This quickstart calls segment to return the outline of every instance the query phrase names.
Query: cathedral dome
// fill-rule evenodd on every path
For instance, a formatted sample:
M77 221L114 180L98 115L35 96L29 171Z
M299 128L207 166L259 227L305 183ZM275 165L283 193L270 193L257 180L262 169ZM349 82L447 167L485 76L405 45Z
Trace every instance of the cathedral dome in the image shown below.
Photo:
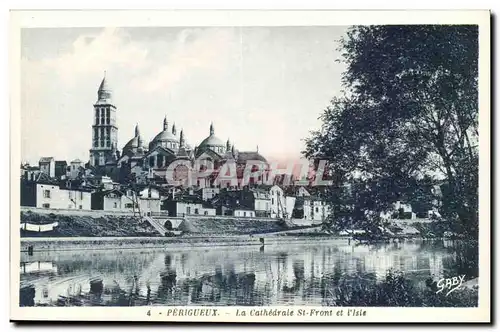
M156 135L150 144L150 149L152 149L157 146L161 146L165 148L174 149L172 150L177 150L179 146L179 140L175 135L175 124L172 130L172 132L168 130L168 123L166 118L165 116L163 127L163 131Z
M125 153L138 148L139 146L139 138L137 137L133 137L124 147L123 149L124 155Z
M156 135L155 137L152 141L152 143L161 142L176 142L178 143L179 141L172 133L167 130L165 130Z
M203 151L201 150L209 149L215 152L220 153L224 153L226 145L222 140L215 136L214 131L213 124L211 124L210 127L210 135L202 141L198 147L198 150Z
M136 125L135 132L135 136L124 146L123 150L123 154L136 154L140 148L145 151L145 148L141 137L140 134L138 125Z
M211 135L205 139L200 143L199 147L223 147L225 146L224 142L217 137L212 135Z

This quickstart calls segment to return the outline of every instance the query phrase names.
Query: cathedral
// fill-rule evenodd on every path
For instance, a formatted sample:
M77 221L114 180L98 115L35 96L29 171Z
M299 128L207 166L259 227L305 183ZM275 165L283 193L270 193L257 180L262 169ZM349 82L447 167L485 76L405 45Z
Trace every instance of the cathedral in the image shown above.
M97 101L94 105L94 119L92 127L92 146L90 150L90 166L96 174L108 175L120 183L141 182L153 182L159 184L166 184L167 169L172 162L177 161L193 167L196 161L209 160L213 163L215 170L219 170L222 165L229 160L235 161L240 178L242 171L248 160L257 160L263 162L267 165L266 159L256 151L239 151L232 145L228 139L225 143L215 135L215 130L212 122L209 128L209 135L194 148L187 143L185 134L182 129L178 133L175 123L170 127L166 115L164 118L161 130L147 145L140 132L139 125L136 125L134 135L123 147L121 154L117 146L118 135L117 118L117 108L112 100L112 92L104 76L98 89ZM200 187L213 186L214 176L201 178L191 185Z

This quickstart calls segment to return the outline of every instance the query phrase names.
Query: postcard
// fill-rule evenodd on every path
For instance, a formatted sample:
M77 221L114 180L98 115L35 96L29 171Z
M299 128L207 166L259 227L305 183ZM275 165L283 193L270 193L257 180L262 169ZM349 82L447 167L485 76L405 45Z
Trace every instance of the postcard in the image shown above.
M490 322L490 11L307 11L97 10L63 11L38 10L10 12L11 188L10 245L11 321L271 322L350 323L375 322Z

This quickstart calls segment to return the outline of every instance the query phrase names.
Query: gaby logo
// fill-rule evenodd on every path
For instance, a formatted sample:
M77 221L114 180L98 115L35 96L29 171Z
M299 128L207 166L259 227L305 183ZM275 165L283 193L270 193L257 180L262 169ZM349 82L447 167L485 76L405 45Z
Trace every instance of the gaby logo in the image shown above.
M447 296L452 292L457 289L461 286L465 278L465 275L461 275L456 277L450 278L443 278L438 281L437 286L440 289L435 293L437 294L443 292L444 290L448 290L447 294L446 292L446 296Z

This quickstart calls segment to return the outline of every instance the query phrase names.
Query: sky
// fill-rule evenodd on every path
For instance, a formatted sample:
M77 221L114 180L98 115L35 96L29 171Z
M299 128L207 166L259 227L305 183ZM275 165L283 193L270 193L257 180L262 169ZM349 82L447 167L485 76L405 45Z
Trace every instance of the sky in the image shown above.
M21 138L22 160L36 164L41 156L53 156L58 160L89 159L93 105L97 99L97 90L105 72L108 83L113 92L113 103L117 106L118 145L120 149L133 137L135 125L139 124L141 134L146 144L162 130L163 120L166 114L170 126L175 122L178 134L182 128L187 142L194 147L209 135L209 125L213 122L216 136L225 142L228 138L240 151L258 151L269 160L288 160L299 158L304 147L303 139L309 136L309 131L319 129L321 124L318 118L334 96L339 95L342 88L340 81L345 66L339 62L338 40L345 34L346 27L204 27L118 28L39 28L23 29L21 36Z

